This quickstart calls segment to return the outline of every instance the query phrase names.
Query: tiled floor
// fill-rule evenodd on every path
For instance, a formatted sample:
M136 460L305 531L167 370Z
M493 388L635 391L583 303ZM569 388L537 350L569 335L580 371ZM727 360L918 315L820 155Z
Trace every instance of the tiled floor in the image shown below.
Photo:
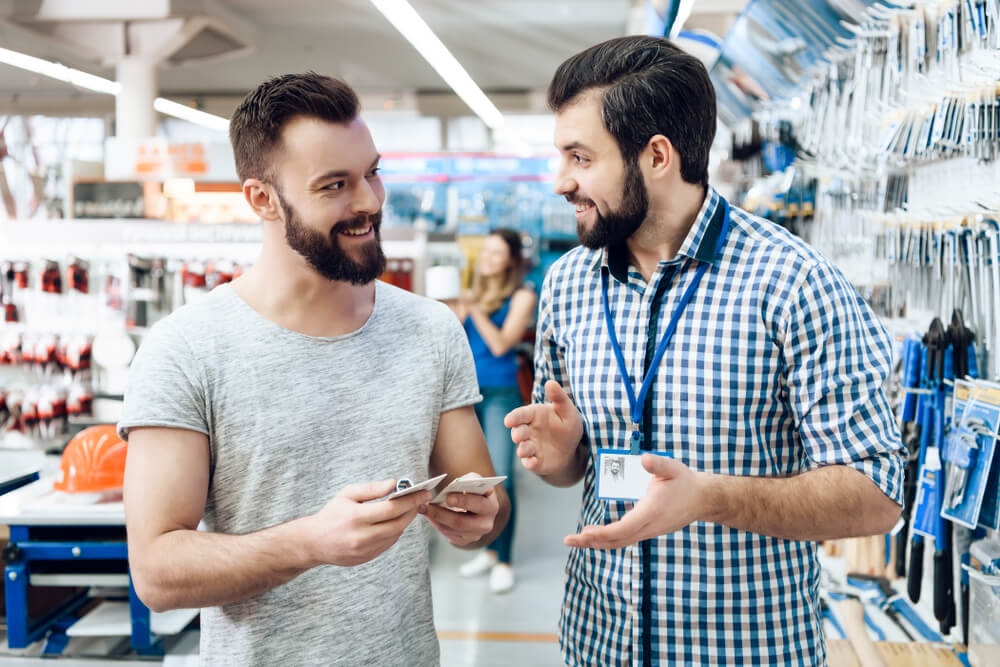
M490 667L494 666L545 667L563 664L554 638L562 599L563 571L568 550L562 544L562 537L574 531L582 487L558 489L546 485L530 473L518 469L515 480L519 504L519 515L515 532L514 561L517 584L513 591L504 595L494 595L488 590L486 577L463 579L457 574L458 566L475 554L457 550L439 538L432 546L432 580L435 620L441 639L441 658L443 667ZM75 667L93 667L97 665L156 665L160 660L141 659L123 652L127 646L124 639L102 640L80 638L72 640L57 664ZM188 632L173 641L162 664L166 667L184 667L197 664L197 632ZM0 632L0 667L37 667L42 663L40 643L21 651L8 651L5 636Z

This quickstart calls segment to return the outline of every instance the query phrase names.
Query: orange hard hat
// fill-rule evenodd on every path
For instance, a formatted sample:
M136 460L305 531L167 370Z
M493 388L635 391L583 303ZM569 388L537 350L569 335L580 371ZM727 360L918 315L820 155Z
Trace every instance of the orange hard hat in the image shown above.
M115 425L100 425L85 429L72 438L61 456L60 477L54 484L55 490L73 493L91 493L119 489L123 486L127 444L117 434Z

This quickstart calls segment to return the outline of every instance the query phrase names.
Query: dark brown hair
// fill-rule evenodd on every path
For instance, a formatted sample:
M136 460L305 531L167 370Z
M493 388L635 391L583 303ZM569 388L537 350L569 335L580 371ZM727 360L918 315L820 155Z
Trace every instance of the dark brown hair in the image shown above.
M229 130L230 140L233 147L236 170L241 182L253 177L267 182L272 179L271 164L275 151L280 148L282 130L289 121L300 116L312 117L333 123L348 123L358 116L360 105L356 92L341 80L311 72L301 74L290 74L274 77L260 84L243 99L231 118Z
M709 153L716 129L716 100L713 85L703 64L665 39L645 36L629 36L613 39L593 46L569 58L559 66L549 86L548 101L550 108L557 113L584 92L593 89L602 89L602 118L604 126L615 139L625 161L632 165L654 135L663 134L680 154L682 179L689 183L707 185Z

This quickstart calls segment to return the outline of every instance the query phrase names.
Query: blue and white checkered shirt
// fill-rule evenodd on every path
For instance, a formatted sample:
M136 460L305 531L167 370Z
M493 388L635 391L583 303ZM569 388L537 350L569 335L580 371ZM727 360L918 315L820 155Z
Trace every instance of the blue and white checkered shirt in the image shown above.
M836 463L858 468L898 504L901 500L903 447L883 386L891 370L892 344L883 327L843 275L815 250L776 225L731 206L731 224L718 258L712 256L722 226L724 203L711 188L676 258L660 263L649 285L619 252L574 248L551 267L541 289L534 400L544 401L543 382L554 378L570 391L583 419L591 453L584 479L580 525L604 524L620 519L633 503L601 501L596 494L595 459L597 448L628 448L632 429L627 398L606 330L601 298L601 272L610 272L609 300L618 337L633 385L638 387L669 318L700 262L711 263L685 312L657 371L645 411L644 448L666 453L696 470L727 475L770 477L789 476ZM559 637L565 660L571 665L824 664L825 656L818 593L817 544L765 536L698 521L677 532L617 550L572 549Z

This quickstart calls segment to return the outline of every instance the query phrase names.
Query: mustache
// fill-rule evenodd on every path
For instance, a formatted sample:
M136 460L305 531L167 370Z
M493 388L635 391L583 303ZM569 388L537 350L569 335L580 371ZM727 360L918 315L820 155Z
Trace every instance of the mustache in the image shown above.
M334 233L339 233L349 229L356 228L362 225L370 222L377 232L380 226L383 212L379 211L372 215L364 215L340 221L334 225L331 231Z
M564 196L568 203L575 205L579 205L583 204L585 205L594 206L594 202L591 200L583 197L579 197L574 195L566 195Z

